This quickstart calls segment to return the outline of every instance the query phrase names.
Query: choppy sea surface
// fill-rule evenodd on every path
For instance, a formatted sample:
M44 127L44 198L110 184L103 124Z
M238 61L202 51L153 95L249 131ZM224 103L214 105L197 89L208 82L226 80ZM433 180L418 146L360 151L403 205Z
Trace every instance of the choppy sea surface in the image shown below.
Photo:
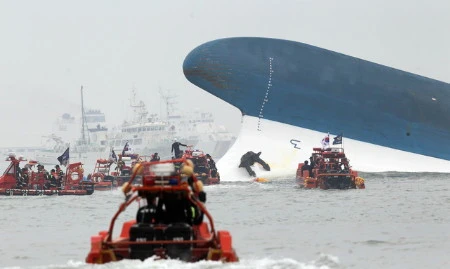
M0 196L0 268L106 268L110 269L125 268L322 268L450 268L450 174L426 173L391 173L361 174L366 180L366 190L307 190L298 188L293 178L272 180L268 183L257 183L244 180L239 182L223 182L219 185L205 187L208 197L206 205L215 220L216 230L230 230L240 262L232 264L223 264L219 262L201 262L189 264L174 260L156 261L149 259L143 262L136 260L128 260L102 265L88 265L84 261L90 247L90 236L107 229L111 218L124 198L120 190L106 191L96 191L92 196L12 197ZM134 218L137 209L137 205L129 207L119 218L115 227L115 236L119 233L123 221Z

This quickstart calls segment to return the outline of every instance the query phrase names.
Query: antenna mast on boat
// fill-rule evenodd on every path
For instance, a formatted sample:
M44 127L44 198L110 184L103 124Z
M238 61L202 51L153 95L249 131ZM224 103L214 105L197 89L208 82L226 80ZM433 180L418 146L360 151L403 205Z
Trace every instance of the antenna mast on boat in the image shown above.
M169 92L169 90L167 93L163 93L162 89L160 87L159 92L166 106L166 121L170 122L170 116L173 111L173 105L177 102L175 102L171 100L177 97L177 95L171 95Z
M83 87L81 84L81 100L82 124L82 142L85 146L87 144L86 141L85 131L86 119L84 108L83 88ZM88 140L89 140L89 136L88 135ZM90 141L87 142L91 143L90 142ZM87 125L86 128L87 130Z
M132 91L132 95L130 99L130 107L133 108L134 115L135 119L132 120L135 122L142 122L140 123L147 121L147 118L148 112L144 103L141 99L138 104L138 102L136 102L136 89L134 85L133 84Z

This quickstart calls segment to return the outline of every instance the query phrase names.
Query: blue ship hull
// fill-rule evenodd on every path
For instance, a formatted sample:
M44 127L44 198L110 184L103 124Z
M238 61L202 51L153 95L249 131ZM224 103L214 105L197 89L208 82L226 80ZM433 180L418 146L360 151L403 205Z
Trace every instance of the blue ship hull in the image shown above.
M189 53L184 62L183 68L186 78L192 83L236 107L245 115L266 119L321 132L343 133L345 137L368 143L446 160L450 160L450 151L448 145L450 138L450 84L410 73L302 43L276 39L243 37L221 39L202 44Z

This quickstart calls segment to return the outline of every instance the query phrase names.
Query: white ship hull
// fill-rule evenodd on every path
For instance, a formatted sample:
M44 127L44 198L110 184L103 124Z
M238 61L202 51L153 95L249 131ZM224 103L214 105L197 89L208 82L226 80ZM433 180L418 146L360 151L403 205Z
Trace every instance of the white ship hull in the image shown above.
M271 171L266 171L256 163L253 167L258 177L268 178L289 177L294 178L298 164L308 159L311 154L313 147L321 147L321 141L328 134L277 122L244 115L240 133L236 141L233 145L217 164L222 180L229 181L244 180L250 177L244 168L238 168L241 156L248 151L262 152L260 157L271 166ZM435 158L379 146L350 139L346 139L344 133L343 146L353 168L358 171L369 172L399 171L404 172L450 172L450 161ZM292 139L302 141L297 145L301 149L296 149L291 142ZM335 134L330 134L330 143L332 143ZM258 131L258 121L260 126Z

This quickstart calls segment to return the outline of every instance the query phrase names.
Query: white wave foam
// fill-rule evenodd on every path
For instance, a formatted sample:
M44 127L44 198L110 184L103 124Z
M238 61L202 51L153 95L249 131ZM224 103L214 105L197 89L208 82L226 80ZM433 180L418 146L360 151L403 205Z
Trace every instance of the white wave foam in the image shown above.
M64 265L52 265L28 267L31 269L105 269L120 269L124 268L131 269L169 269L173 268L182 269L276 269L286 268L291 269L325 269L336 268L340 261L335 257L322 254L317 261L313 261L306 263L300 262L290 258L274 259L270 258L256 259L244 259L236 263L225 263L214 261L201 261L194 263L188 263L177 260L155 260L154 258L150 258L144 261L136 260L124 260L117 262L113 262L102 265L93 265L75 261L69 261ZM8 269L26 269L19 267L5 267Z

